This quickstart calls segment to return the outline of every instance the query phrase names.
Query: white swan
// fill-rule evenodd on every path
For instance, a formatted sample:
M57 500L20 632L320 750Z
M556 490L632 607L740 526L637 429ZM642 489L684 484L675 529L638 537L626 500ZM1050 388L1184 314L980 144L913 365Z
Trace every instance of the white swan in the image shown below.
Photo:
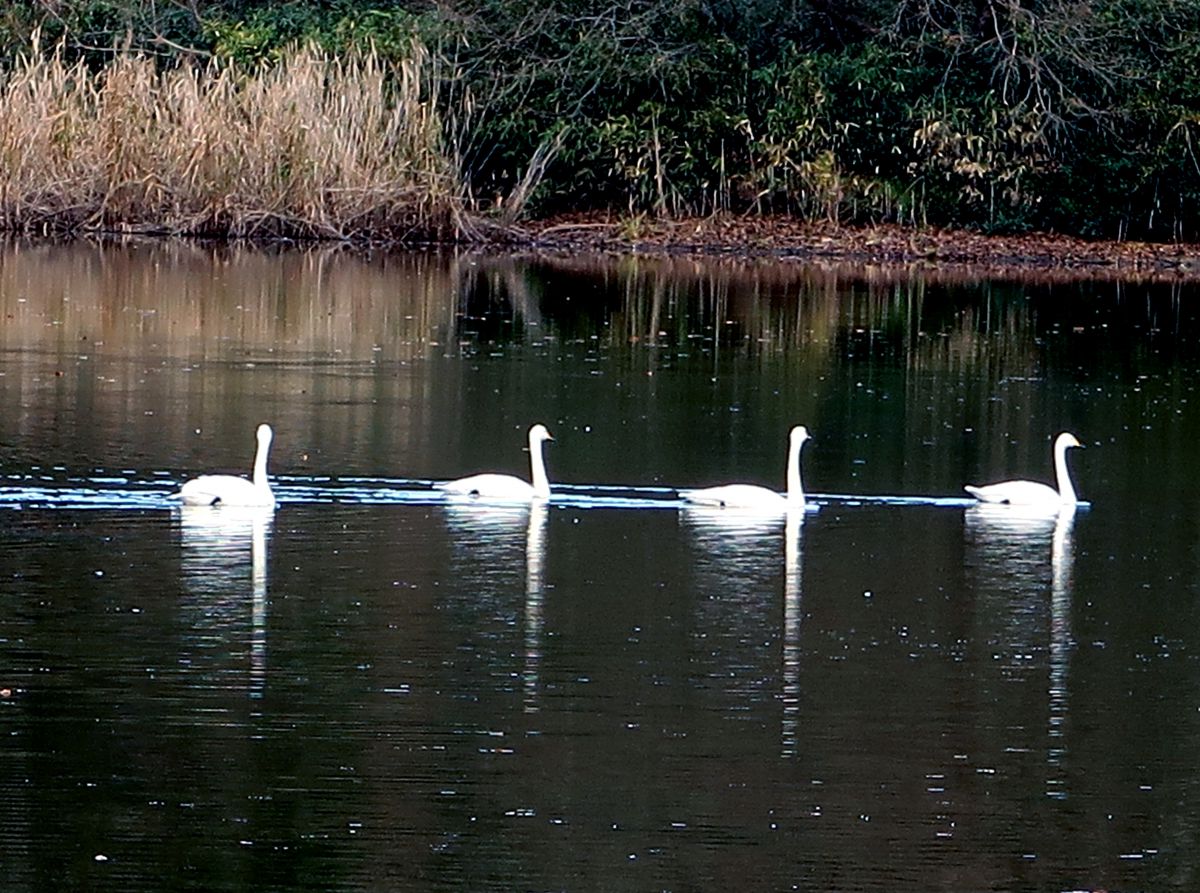
M528 436L532 484L512 475L489 473L479 474L438 484L434 487L451 495L508 501L529 501L535 499L550 499L550 488L542 453L542 443L554 439L544 425L536 424L529 429Z
M256 434L257 443L252 480L232 475L203 475L186 482L175 496L179 497L185 506L210 506L219 505L275 508L276 500L269 484L267 472L267 458L273 435L271 427L266 424L259 424Z
M1066 458L1068 448L1083 446L1072 433L1062 432L1055 440L1053 451L1057 489L1040 482L1021 480L1008 481L979 487L967 485L965 490L982 502L1042 508L1049 510L1077 506L1077 496L1071 480Z
M802 446L810 437L805 426L796 426L790 431L786 479L787 493L786 497L770 489L754 485L736 484L691 490L680 490L680 497L687 502L725 508L740 508L781 512L787 509L804 508L805 498L801 480L800 457Z

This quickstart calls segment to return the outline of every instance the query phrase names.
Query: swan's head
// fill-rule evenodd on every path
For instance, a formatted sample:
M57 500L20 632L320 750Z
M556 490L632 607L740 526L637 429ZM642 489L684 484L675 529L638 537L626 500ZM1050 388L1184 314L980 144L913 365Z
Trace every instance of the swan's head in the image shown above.
M810 434L805 426L802 425L793 427L790 433L790 442L794 445L799 445L810 439Z
M1064 432L1059 435L1056 440L1055 445L1056 449L1064 449L1074 447L1083 448L1083 444L1072 434L1068 432Z
M256 433L256 437L259 444L269 445L273 436L272 428L268 424L264 423L258 426Z
M537 443L555 440L545 426L541 424L536 424L529 430L529 439L531 443Z

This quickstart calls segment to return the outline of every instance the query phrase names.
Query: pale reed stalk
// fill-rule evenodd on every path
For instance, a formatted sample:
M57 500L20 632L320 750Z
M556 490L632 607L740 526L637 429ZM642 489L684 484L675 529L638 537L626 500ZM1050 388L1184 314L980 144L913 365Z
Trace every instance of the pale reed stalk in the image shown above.
M160 71L150 59L134 55L119 56L99 73L65 62L59 54L30 53L0 81L0 225L15 230L113 230L232 236L278 236L389 240L407 237L456 237L467 232L462 181L437 110L436 80L428 53L416 43L406 59L393 66L370 51L339 60L313 48L299 48L275 66L248 73L212 64L203 68L186 64Z

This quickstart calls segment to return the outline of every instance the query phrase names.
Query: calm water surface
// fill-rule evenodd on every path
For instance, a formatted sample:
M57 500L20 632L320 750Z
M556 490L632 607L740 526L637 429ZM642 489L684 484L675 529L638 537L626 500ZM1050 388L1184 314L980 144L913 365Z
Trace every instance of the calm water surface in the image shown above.
M1200 611L1198 607L1200 296L1194 288L1138 282L982 281L959 275L762 263L268 253L189 246L16 245L0 249L0 864L5 889L624 890L1188 890L1200 887ZM681 508L672 488L741 480L781 487L787 428L800 422L815 434L803 460L816 511L773 520ZM1030 519L969 508L960 487L1010 476L1050 477L1050 437L1071 429L1088 447L1071 455L1084 506L1073 517ZM556 434L547 459L557 493L549 506L507 509L443 503L429 484L477 470L527 473L524 430L541 420ZM257 422L273 423L277 513L173 511L167 493L200 470L248 472Z

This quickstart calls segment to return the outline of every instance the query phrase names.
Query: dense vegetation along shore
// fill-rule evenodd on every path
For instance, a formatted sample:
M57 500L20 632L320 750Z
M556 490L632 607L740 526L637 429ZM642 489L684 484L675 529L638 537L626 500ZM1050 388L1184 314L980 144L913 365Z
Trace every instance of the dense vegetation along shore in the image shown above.
M237 0L164 4L129 0L85 0L68 4L17 0L0 13L0 227L20 232L156 232L239 237L323 238L370 241L519 241L531 231L563 239L559 214L584 212L617 221L615 240L634 243L703 221L756 220L779 233L804 225L871 234L909 226L916 243L948 228L979 233L1060 232L1084 238L1179 243L1200 239L1200 0L995 0L914 5L906 0L684 2L599 0L531 4L524 0L451 0L438 4L344 0L323 4ZM895 236L880 251L896 253Z

